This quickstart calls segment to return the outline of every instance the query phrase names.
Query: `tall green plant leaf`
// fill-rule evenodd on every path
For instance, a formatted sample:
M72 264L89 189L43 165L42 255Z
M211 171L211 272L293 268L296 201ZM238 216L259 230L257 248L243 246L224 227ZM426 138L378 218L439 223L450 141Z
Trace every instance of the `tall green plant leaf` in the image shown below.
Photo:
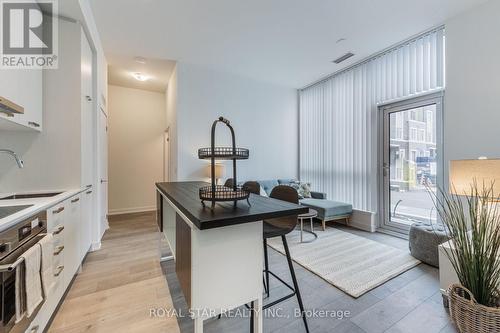
M477 181L470 185L470 193L463 193L463 198L457 194L448 194L440 188L437 193L429 191L439 215L445 225L451 244L451 250L445 249L446 254L456 272L461 284L472 292L477 302L486 306L497 306L499 298L498 289L500 282L500 214L498 200L493 190L494 184L478 186Z

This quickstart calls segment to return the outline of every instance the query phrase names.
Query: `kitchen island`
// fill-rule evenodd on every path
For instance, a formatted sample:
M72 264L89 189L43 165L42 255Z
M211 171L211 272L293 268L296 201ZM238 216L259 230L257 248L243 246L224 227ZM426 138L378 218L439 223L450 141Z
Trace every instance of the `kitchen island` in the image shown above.
M246 201L217 203L214 207L203 206L199 198L199 188L208 184L204 182L169 182L156 184L157 196L157 216L159 229L166 237L174 258L177 276L194 322L195 333L203 333L203 321L228 310L252 303L254 309L253 322L254 332L262 333L262 301L263 285L262 281L263 259L263 231L262 220L306 213L309 208L266 197L251 194L249 200L250 206Z

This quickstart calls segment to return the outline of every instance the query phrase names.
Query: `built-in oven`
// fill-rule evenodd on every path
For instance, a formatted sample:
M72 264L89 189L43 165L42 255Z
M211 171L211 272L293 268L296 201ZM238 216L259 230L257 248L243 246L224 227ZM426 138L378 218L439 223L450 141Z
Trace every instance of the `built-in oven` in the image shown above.
M20 333L26 330L41 306L40 304L35 312L28 319L26 316L16 324L16 272L20 270L18 276L23 276L24 272L24 268L21 257L24 252L34 245L45 236L47 228L47 213L43 211L17 224L3 232L0 232L0 333ZM24 300L21 295L19 306L24 307ZM20 287L19 291L23 296L24 288Z

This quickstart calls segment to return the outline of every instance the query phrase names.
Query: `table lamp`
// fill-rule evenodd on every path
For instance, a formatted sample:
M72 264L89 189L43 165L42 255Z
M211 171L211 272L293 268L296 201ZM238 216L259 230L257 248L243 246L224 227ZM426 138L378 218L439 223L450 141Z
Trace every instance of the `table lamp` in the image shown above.
M221 179L224 177L225 169L225 165L223 164L216 163L215 166L215 172L216 184L219 184ZM211 166L212 165L208 164L207 169L207 177L211 178Z
M474 160L454 160L450 161L449 177L450 187L450 192L459 195L471 195L471 186L475 181L479 188L483 188L483 183L488 189L494 181L493 192L495 198L500 199L500 159L491 159L482 158Z

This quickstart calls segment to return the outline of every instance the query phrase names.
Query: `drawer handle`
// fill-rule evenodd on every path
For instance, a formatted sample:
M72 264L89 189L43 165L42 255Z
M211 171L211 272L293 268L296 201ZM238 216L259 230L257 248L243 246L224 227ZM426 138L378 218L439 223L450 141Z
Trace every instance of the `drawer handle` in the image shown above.
M80 199L81 198L76 198L72 200L71 199L71 203L75 203L79 201Z
M57 235L61 233L64 229L64 226L59 226L57 230L53 232L53 235Z
M57 210L53 210L52 213L54 214L58 214L62 212L62 210L63 212L65 208L63 207L58 208Z
M36 325L32 327L30 331L30 333L34 333L38 332L39 328L39 325Z
M40 127L40 124L39 124L35 122L30 121L29 123L28 121L28 125L33 126L31 127L36 127L36 128Z
M90 190L85 193L87 194L91 194L93 192Z
M54 251L53 255L56 256L60 254L64 249L64 246L58 246L56 250L57 251Z
M61 274L64 269L64 266L60 266L56 269L58 269L57 273L54 274L55 277L57 277Z

